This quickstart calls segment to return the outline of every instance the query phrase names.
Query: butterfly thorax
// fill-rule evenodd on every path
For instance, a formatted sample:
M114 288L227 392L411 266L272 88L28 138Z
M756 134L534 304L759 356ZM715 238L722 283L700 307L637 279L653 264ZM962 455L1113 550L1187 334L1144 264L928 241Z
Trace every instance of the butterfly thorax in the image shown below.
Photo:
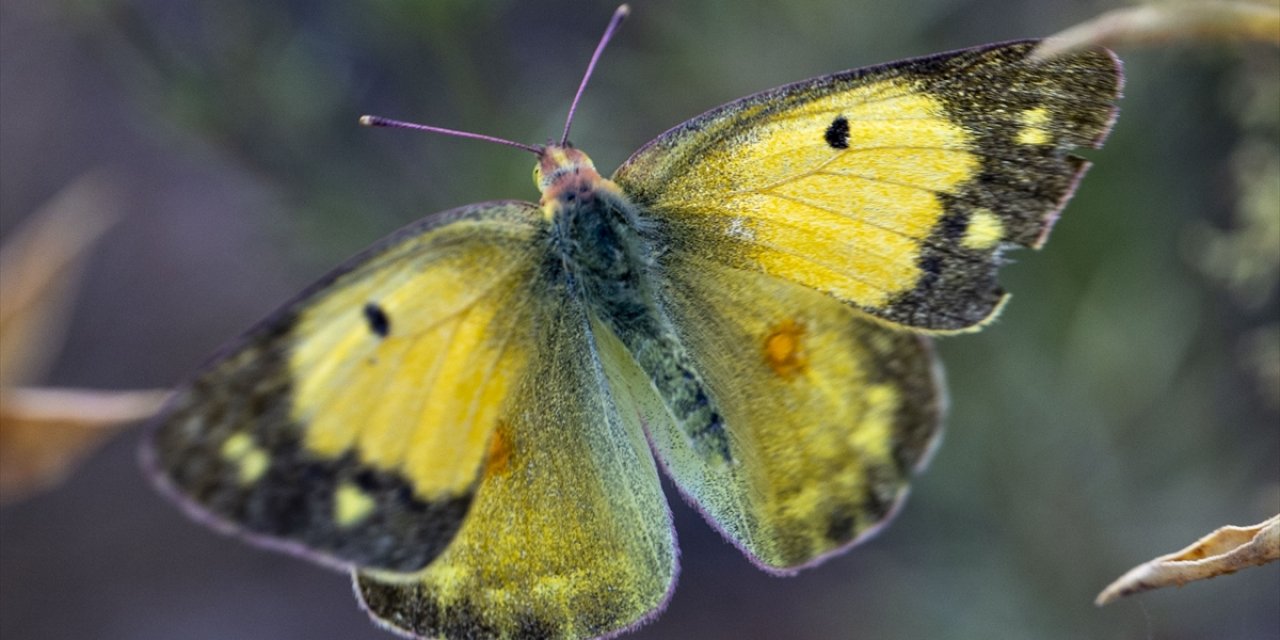
M615 304L650 306L644 289L645 273L652 264L652 238L644 238L639 231L634 206L615 184L599 174L587 154L568 146L551 146L546 149L534 171L535 182L543 193L540 202L544 217L550 225L554 255L581 293L609 307Z

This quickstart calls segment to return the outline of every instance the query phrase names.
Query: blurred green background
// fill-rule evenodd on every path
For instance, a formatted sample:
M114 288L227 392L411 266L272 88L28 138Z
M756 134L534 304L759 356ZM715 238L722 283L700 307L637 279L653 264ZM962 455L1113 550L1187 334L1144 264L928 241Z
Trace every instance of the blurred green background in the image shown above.
M979 334L940 341L953 399L944 442L894 525L852 552L786 580L761 574L675 497L683 574L668 611L635 638L1280 638L1280 568L1274 565L1095 609L1096 592L1133 565L1178 549L1223 524L1252 524L1280 511L1280 314L1275 277L1280 240L1280 165L1276 165L1280 68L1273 48L1198 44L1121 51L1129 79L1117 128L1105 150L1086 152L1096 163L1043 253L1016 252L1002 279L1015 296L998 323ZM496 198L535 199L528 154L492 145L355 126L366 111L537 143L557 134L584 65L613 7L613 2L433 0L282 2L158 0L0 0L0 232L7 232L85 171L101 170L118 188L125 217L94 253L64 349L46 383L112 389L173 386L215 349L343 258L404 223L445 208ZM139 431L130 430L104 448L61 488L0 510L0 638L18 639L389 638L359 612L344 576L221 536L191 522L151 490L134 463ZM760 0L635 0L631 17L604 58L575 123L574 140L608 173L646 140L703 110L758 90L832 71L1003 39L1048 35L1114 6L1105 2L940 0L767 2Z

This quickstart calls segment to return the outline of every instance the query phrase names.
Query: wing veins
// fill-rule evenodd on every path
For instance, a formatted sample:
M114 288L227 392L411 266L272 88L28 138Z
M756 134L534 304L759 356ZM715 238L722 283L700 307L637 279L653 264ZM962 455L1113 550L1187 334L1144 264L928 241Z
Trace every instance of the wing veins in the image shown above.
M750 244L781 254L790 256L812 265L846 276L874 290L884 293L889 293L884 289L875 285L844 267L840 267L822 262L811 257L766 241L752 240ZM879 253L874 255L884 256L887 254Z
M505 311L501 314L497 314L490 322L486 329L492 327L496 322L498 315L512 315L512 320L506 324L502 333L502 341L483 378L483 382L479 385L469 404L466 415L465 422L469 424L473 421L478 410L483 387L487 385L510 346L513 335L511 328L518 325L518 321L524 314L531 303L528 296L524 296L514 312L509 314Z
M894 235L918 242L922 245L932 248L947 255L969 262L985 262L985 260L957 252L947 245L932 241L926 237L916 236L894 229L870 219L861 219L841 212L835 211L803 199L773 192L761 195L788 200L797 204L821 211L870 226ZM801 230L805 229L778 219L776 223ZM890 260L895 259L881 252L871 254ZM771 218L770 223L775 221Z

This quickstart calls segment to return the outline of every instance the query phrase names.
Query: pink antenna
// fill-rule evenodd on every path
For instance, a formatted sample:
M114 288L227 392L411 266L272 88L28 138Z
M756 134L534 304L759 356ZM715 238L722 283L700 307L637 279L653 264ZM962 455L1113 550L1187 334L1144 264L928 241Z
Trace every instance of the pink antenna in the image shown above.
M568 141L571 126L579 102L587 84L604 49L622 22L630 13L629 5L623 4L616 9L606 29L591 58L570 108L560 145L565 145Z
M359 119L361 126L376 127L401 128L495 143L527 151L540 157L546 149L538 145L529 145L497 137L433 126L391 119L373 115L362 115ZM560 145L566 145L574 115L585 88L604 49L621 23L630 13L629 5L623 4L616 9L599 43L592 56L570 108Z
M529 145L497 137L420 124L390 119L372 115L362 115L359 120L361 126L397 128L409 129L457 137L480 140L504 145L527 151L540 156L545 150L539 146Z

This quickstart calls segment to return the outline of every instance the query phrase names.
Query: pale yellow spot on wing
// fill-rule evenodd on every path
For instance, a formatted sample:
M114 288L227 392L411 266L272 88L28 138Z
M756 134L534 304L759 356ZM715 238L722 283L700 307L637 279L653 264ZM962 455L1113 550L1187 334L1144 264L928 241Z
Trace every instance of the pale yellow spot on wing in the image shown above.
M239 473L239 479L242 483L247 485L256 482L265 472L269 466L270 459L267 453L263 450L259 448L255 448L246 453L244 457L240 460Z
M1052 139L1049 133L1044 127L1050 120L1050 112L1043 106L1025 110L1019 116L1019 122L1021 126L1016 139L1020 144L1039 145L1050 143Z
M374 510L376 503L372 497L359 488L349 483L341 483L334 493L334 517L339 527L346 527L354 525L367 518Z
M242 484L247 485L254 483L264 474L270 464L270 458L266 451L256 445L248 434L241 432L232 435L225 440L220 450L222 457L229 462L236 465L238 479Z
M225 440L221 448L221 454L225 459L232 460L239 460L248 452L255 447L253 440L247 433L239 432L232 435Z
M967 229L961 243L966 247L975 250L986 250L996 245L1004 236L1005 230L1002 222L993 212L985 208L979 208L972 212Z
M892 386L878 383L867 388L864 399L863 414L857 429L852 430L848 436L851 445L866 457L878 460L887 460L890 455L890 444L893 440L893 428L900 401L898 391Z

